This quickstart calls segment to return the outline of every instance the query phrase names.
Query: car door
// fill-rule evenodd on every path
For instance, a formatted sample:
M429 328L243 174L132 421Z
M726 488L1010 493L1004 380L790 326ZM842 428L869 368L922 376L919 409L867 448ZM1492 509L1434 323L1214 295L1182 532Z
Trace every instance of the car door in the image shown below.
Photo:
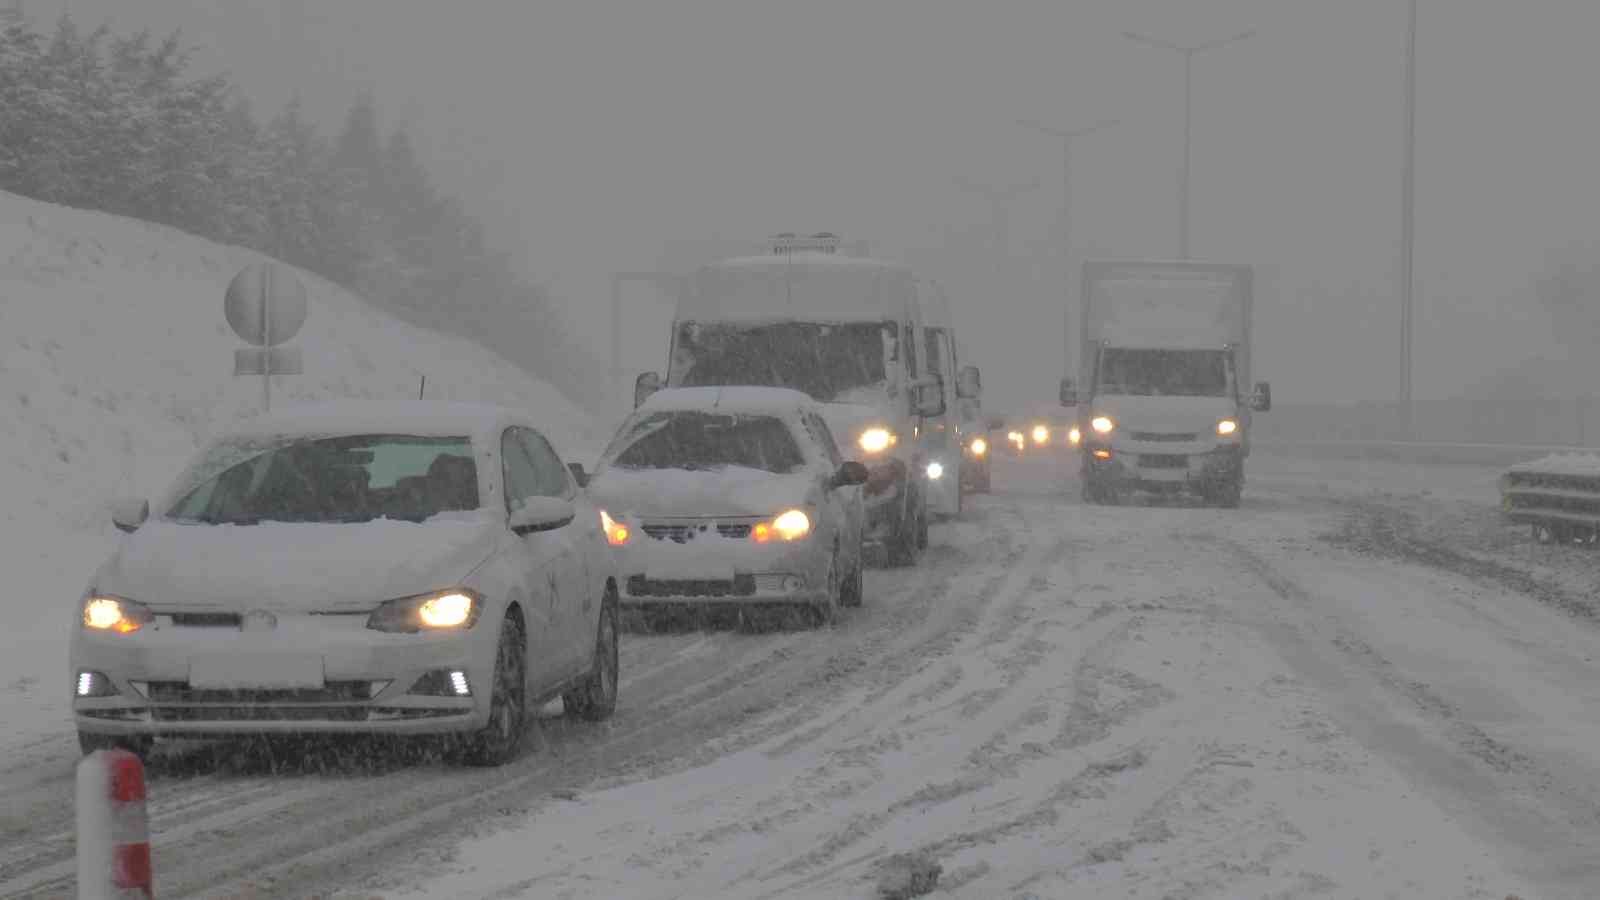
M559 594L552 579L562 547L556 530L510 536L516 551L515 565L524 586L523 613L526 626L529 655L528 678L535 692L546 690L561 680L566 674L556 655L561 642L553 607ZM507 514L513 512L529 499L539 495L537 470L513 427L502 432L500 449Z
M519 428L516 433L536 472L538 493L542 496L564 499L573 503L579 514L571 524L547 533L556 547L553 573L556 595L553 605L554 631L561 645L552 651L552 655L570 675L586 670L591 662L601 593L593 589L590 577L597 540L601 540L597 513L584 509L570 472L548 441L532 428Z
M860 485L851 485L824 491L820 515L830 516L841 547L845 552L846 565L859 554L864 522ZM807 411L801 418L815 451L820 454L828 470L825 477L831 480L845 461L834 437L821 416Z

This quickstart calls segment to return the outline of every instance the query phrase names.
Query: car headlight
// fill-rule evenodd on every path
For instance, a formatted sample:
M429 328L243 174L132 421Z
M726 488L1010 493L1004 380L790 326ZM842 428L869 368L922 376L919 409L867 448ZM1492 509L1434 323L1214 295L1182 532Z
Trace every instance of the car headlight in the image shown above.
M622 546L628 543L631 536L631 531L627 525L616 520L604 510L600 510L601 523L608 544L612 546Z
M1115 423L1111 418L1104 416L1097 416L1092 419L1090 423L1091 427L1095 432L1103 435L1111 433L1115 427Z
M475 591L458 588L389 601L381 605L369 616L367 627L374 630L395 633L414 633L427 630L462 630L472 628L481 612L482 599Z
M1236 434L1239 426L1237 421L1230 418L1220 420L1217 424L1216 429L1218 436L1230 436Z
M1049 428L1044 425L1035 425L1032 430L1031 435L1034 442L1041 445L1047 443L1049 439Z
M872 427L863 431L858 438L858 445L865 452L869 454L881 453L897 443L896 435L887 428L879 427Z
M812 526L810 518L803 510L791 509L781 514L769 522L762 522L755 525L751 533L752 539L758 543L768 543L775 537L785 541L796 541L808 535Z
M982 437L976 437L970 444L970 451L974 456L981 457L985 455L988 449L988 443L986 439Z
M944 473L944 467L941 461L930 461L926 467L926 475L931 480L937 480L941 479Z
M82 623L87 630L106 631L122 634L129 634L137 631L154 620L153 614L148 607L127 599L108 595L91 595L85 599L82 612Z
M1021 432L1015 431L1008 432L1008 439L1020 448L1025 442L1024 436Z
M1068 441L1070 445L1075 447L1080 445L1082 441L1082 432L1080 428L1076 426L1072 426L1068 432Z

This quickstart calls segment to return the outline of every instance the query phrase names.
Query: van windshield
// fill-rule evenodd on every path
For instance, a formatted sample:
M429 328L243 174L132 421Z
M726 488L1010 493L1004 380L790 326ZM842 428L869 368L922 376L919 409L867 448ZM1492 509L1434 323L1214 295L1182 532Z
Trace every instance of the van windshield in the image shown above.
M1228 351L1205 350L1105 348L1101 353L1096 392L1107 395L1218 397L1231 396L1234 390L1232 358Z
M705 323L687 322L680 324L674 344L668 383L669 387L755 386L778 387L800 390L820 402L849 402L852 395L878 389L887 382L888 365L898 358L897 326L892 322L838 323Z

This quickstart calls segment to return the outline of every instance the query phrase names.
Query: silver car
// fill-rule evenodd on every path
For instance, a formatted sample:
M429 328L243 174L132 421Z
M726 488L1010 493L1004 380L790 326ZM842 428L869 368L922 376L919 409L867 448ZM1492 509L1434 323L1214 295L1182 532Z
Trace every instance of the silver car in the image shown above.
M811 612L813 625L830 623L837 607L862 603L864 514L860 487L868 476L862 463L844 460L815 402L800 392L778 388L714 387L669 389L654 394L629 417L603 455L589 489L602 510L610 544L618 551L622 606L637 607L685 604L754 604L799 606Z
M512 411L471 405L418 403L393 408L332 405L252 420L204 448L153 512L145 501L119 503L113 519L128 535L75 606L70 653L74 716L84 752L115 745L146 751L155 737L320 733L457 734L467 762L498 765L513 757L531 708L560 696L569 714L595 720L611 715L617 694L617 577L597 511L580 488L581 469L569 470L530 420Z

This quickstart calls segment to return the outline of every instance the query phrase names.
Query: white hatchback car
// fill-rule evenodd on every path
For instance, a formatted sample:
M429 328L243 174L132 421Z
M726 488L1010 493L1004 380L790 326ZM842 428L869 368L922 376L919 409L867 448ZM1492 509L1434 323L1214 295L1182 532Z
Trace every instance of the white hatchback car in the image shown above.
M496 407L418 402L398 406L330 405L274 414L244 423L203 448L152 515L147 501L120 502L112 518L129 535L97 573L76 609L70 650L74 716L84 752L113 745L144 751L156 737L310 733L458 734L466 761L494 766L514 757L530 710L560 695L569 715L602 720L615 708L618 679L617 577L597 511L580 487L582 468L566 466L528 417Z
M753 604L799 606L814 612L813 625L830 622L837 607L862 603L864 512L860 487L869 475L863 463L844 460L815 400L795 390L751 387L672 388L655 393L626 420L603 455L589 488L602 513L611 545L620 549L621 602L626 608L689 604Z

